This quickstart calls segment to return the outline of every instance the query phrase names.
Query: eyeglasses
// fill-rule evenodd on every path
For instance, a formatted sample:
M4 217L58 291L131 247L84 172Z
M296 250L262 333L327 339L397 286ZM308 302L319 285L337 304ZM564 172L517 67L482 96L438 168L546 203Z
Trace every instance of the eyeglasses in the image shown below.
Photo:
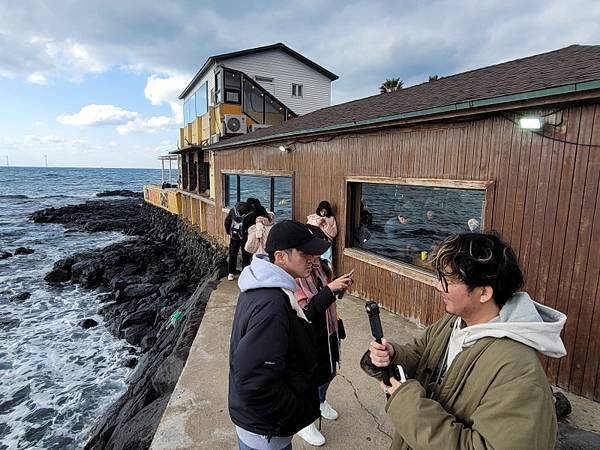
M448 287L448 281L442 271L438 269L436 272L437 272L437 275L438 281L442 284L442 288L445 294L449 292Z

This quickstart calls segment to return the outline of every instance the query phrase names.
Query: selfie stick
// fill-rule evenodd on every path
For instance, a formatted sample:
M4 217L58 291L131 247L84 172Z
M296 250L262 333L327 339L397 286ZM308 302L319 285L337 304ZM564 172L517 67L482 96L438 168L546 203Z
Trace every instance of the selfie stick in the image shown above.
M365 308L368 315L371 329L372 335L375 339L377 343L382 344L383 332L379 312L379 308L376 302L370 301L365 304ZM382 372L383 376L383 381L386 386L391 386L389 372L385 368ZM386 398L389 398L389 394L386 394Z

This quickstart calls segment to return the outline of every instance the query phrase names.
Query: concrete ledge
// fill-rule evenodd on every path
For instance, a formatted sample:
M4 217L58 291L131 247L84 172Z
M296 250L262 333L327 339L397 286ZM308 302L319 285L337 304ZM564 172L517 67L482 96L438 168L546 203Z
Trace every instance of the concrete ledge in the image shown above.
M152 449L237 449L237 441L233 424L230 420L227 407L228 375L228 355L231 326L239 293L236 282L223 280L212 293L205 314L190 352L188 359L160 423L151 446ZM337 421L323 421L322 432L327 439L326 448L343 450L389 449L393 429L384 411L385 400L375 381L364 374L357 364L371 340L370 331L363 300L348 295L338 302L338 311L344 322L348 337L342 344L342 365L328 392L328 400L341 415ZM600 415L600 404L568 394L574 410L570 418L571 425L597 432ZM382 309L381 316L384 333L398 343L408 342L421 333L421 329L411 322ZM561 441L556 448L598 448L594 447L571 447L579 440L593 446L599 436L591 433L584 433L575 428L566 428L561 424ZM314 448L295 436L293 444L295 450Z

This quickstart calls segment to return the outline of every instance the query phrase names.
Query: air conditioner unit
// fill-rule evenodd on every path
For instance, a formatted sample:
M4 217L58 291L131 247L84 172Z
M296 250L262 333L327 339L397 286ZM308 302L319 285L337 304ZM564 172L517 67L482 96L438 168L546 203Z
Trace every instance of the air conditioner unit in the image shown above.
M243 134L247 133L246 115L230 114L225 114L224 118L225 126L225 134Z
M257 130L271 127L273 125L267 124L252 124L251 127L251 131L255 131Z

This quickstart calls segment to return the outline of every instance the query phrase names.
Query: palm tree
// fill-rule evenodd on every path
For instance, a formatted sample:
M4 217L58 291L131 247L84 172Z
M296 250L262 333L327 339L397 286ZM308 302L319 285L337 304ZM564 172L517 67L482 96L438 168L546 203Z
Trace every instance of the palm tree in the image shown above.
M399 78L391 78L385 80L380 87L380 93L388 93L402 89L403 85L403 81Z

